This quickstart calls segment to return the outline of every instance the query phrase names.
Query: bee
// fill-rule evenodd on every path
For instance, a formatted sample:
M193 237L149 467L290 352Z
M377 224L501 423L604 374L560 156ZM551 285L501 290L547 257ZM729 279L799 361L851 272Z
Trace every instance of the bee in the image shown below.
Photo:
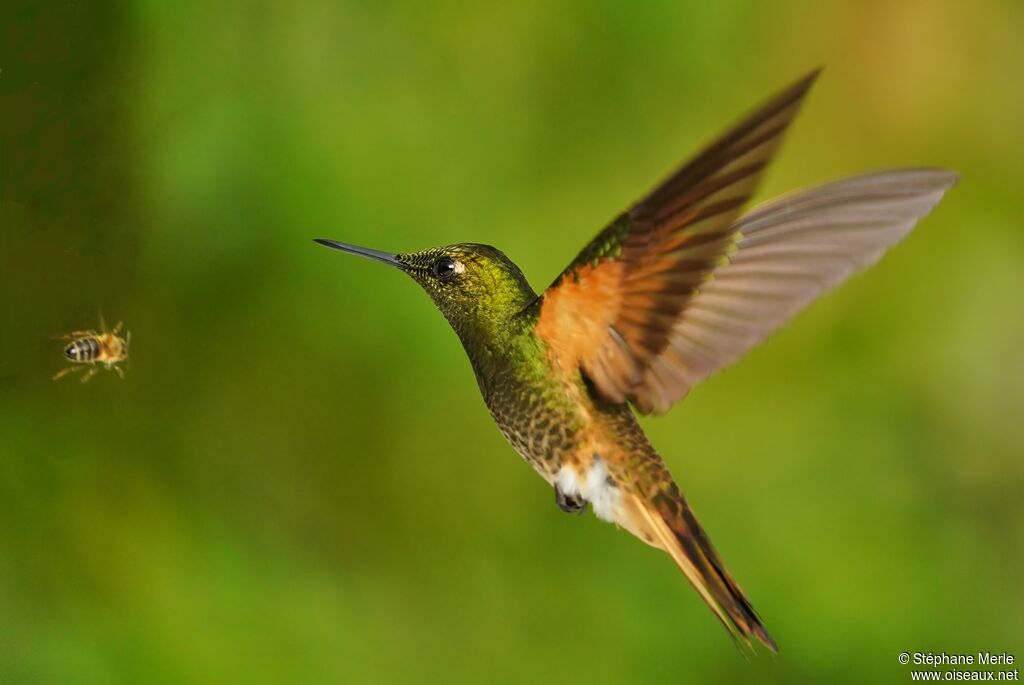
M73 364L52 376L55 381L67 374L84 369L88 369L82 379L83 384L95 375L99 369L99 364L105 365L107 369L114 369L123 380L125 371L117 365L127 359L130 339L130 332L125 339L118 335L123 323L119 322L112 330L99 332L92 330L73 332L55 339L73 341L64 348L64 356ZM104 328L101 318L101 329Z

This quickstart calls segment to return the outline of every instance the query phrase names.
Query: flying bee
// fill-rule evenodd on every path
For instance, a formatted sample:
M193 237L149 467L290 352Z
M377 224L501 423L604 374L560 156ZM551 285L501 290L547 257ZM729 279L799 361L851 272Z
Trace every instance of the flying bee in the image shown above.
M52 376L55 381L67 374L84 369L88 369L81 380L85 383L97 373L100 364L105 365L107 369L114 369L123 380L125 371L117 365L127 359L130 333L123 339L119 334L123 322L119 322L112 330L99 332L92 330L73 332L55 339L73 341L64 348L64 356L73 364Z

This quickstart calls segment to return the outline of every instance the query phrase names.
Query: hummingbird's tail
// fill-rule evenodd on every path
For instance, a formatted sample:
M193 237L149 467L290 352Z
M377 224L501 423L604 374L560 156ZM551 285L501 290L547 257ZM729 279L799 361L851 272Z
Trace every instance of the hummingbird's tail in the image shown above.
M777 645L762 624L752 605L729 573L683 497L676 492L674 498L663 494L650 504L634 497L632 521L643 539L667 552L723 624L738 645L749 647L753 636L772 651L777 652Z

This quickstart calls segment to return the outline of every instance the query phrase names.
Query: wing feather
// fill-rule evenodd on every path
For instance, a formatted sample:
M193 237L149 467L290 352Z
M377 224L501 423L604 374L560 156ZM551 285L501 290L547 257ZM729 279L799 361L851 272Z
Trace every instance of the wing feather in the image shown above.
M853 272L871 265L933 208L958 177L955 173L934 169L906 169L869 174L832 183L768 203L742 218L737 224L737 249L729 263L716 271L687 304L673 326L667 348L647 367L642 381L633 390L633 400L641 411L664 411L708 375L736 360L822 293L837 285Z
M951 171L925 168L884 171L842 180L777 199L741 216L741 211L752 194L818 72L813 72L782 92L695 157L601 232L540 298L537 331L566 367L579 366L604 398L617 403L631 401L641 412L664 412L704 378L737 359L813 300L858 270L871 265L930 211L959 176Z
M646 371L666 348L684 306L714 270L726 264L736 242L735 224L744 205L755 191L786 130L818 72L812 72L781 93L703 151L601 232L545 293L541 301L537 333L556 350L564 364L580 366L604 396L618 403L632 398Z

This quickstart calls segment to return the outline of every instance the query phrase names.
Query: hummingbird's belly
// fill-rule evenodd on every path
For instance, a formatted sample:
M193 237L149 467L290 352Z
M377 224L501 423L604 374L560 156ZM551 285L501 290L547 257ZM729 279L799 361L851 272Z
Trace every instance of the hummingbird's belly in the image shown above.
M637 496L669 486L678 494L671 476L660 457L650 444L628 406L607 403L591 397L584 383L577 377L569 377L553 392L547 388L532 388L516 383L506 386L503 393L485 392L485 401L502 433L524 459L550 484L567 497L581 499L589 504L597 517L621 526L648 544L659 546L651 534L635 520Z
M626 405L595 404L581 378L569 376L554 383L549 375L537 384L523 383L521 379L501 387L491 386L484 395L488 407L501 432L523 458L550 484L557 487L563 494L589 502L597 516L606 520L617 521L621 499L619 490L623 463L628 461L626 453L649 456L660 463Z
M672 482L670 476L627 405L611 403L593 395L577 367L569 371L559 363L477 377L484 399L501 432L521 456L550 484L564 496L589 503L597 517L615 522L633 532L633 526L623 510L626 495L649 489L641 482ZM650 542L640 531L635 531L638 536Z
M520 382L499 383L487 388L484 398L490 412L503 435L520 455L548 482L553 484L563 463L571 459L580 446L579 434L583 423L580 411L558 387L544 387L550 384L531 385Z

